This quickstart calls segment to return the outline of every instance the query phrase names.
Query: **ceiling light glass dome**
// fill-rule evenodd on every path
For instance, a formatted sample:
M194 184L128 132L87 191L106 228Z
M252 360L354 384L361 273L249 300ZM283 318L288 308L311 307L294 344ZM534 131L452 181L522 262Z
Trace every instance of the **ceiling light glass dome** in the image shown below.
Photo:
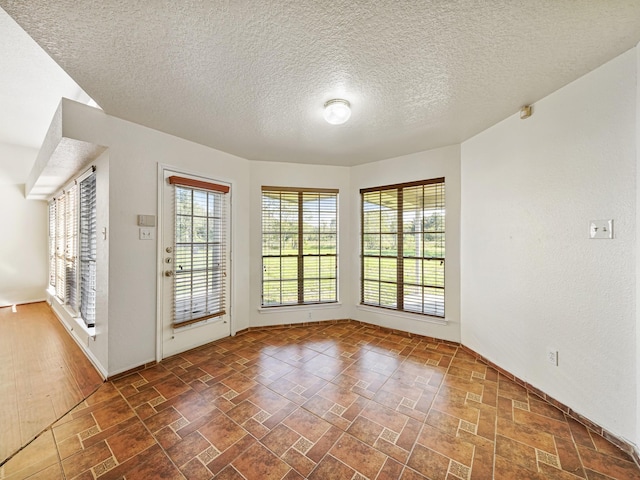
M324 106L324 119L329 123L333 125L339 125L345 123L351 116L350 104L347 100L339 99L334 99L326 102Z

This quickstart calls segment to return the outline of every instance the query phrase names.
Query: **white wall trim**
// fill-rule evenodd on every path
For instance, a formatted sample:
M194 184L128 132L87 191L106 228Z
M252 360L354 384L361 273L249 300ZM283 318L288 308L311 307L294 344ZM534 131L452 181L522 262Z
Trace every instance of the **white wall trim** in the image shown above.
M387 316L395 317L428 323L431 323L439 325L447 325L449 322L444 318L440 318L428 315L424 315L420 314L383 308L360 304L355 307L360 310Z
M294 305L288 305L268 307L260 307L256 310L261 314L274 314L276 313L281 314L285 312L305 310L316 310L331 309L340 308L343 306L342 302L333 302L329 303L308 304Z
M229 217L227 221L227 228L229 233L228 252L228 265L227 270L232 274L228 284L228 292L226 306L230 331L230 336L235 336L236 330L233 313L234 299L234 291L233 284L235 276L234 268L233 233L233 219L235 215L233 201L234 190L236 186L234 180L218 176L214 178L208 174L158 162L157 167L157 218L156 241L157 259L156 282L156 356L155 361L160 362L163 357L163 318L164 310L162 273L164 269L164 264L163 260L165 253L162 249L162 243L164 212L163 204L164 196L164 173L168 171L194 177L198 177L204 180L212 180L230 185L229 198ZM220 320L212 320L200 324L213 323Z
M72 316L65 307L61 304L57 298L48 295L47 301L53 312L70 336L82 350L85 355L98 371L104 381L109 377L107 370L94 355L88 347L90 341L95 341L95 334L91 335L88 328L82 325L78 319Z

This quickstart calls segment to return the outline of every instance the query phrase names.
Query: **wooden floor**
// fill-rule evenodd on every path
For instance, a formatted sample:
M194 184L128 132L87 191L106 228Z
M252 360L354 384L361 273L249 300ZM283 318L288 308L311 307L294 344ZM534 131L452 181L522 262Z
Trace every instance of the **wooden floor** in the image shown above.
M12 307L0 308L0 464L96 390L104 382L99 374L57 319L48 305L42 302L25 305L17 305L15 313Z

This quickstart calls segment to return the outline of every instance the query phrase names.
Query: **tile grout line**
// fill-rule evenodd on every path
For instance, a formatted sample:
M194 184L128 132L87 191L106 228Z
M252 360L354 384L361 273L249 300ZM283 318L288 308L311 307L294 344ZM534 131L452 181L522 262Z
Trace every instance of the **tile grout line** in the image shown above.
M319 462L313 462L315 463L314 467L310 473L311 474L324 459L328 456L330 451L333 447L342 437L346 432L346 431L335 425L330 422L326 422L328 423L333 427L334 427L338 429L343 433L327 448L327 450L318 461ZM306 401L300 405L296 404L297 408L283 419L281 423L288 418L299 408L301 408L306 412L312 415L320 420L325 421L322 417L304 407L304 403L306 403ZM286 400L288 400L287 398L281 395L277 392L267 386L264 386L267 388L271 391L278 395L279 395ZM281 458L279 456L265 445L264 446L264 447L279 458ZM272 358L279 360L278 358L267 352L266 354ZM338 375L334 376L332 380L334 379L343 372L346 368L342 370L341 371ZM342 463L348 467L349 468L351 468L339 459L336 458L336 460ZM293 466L291 466L291 469L299 473ZM330 426L326 433L325 434L332 428ZM293 366L293 368L298 369L298 367ZM332 381L327 381L327 383L332 383ZM356 392L352 392L355 394L359 396ZM263 445L260 439L258 441ZM322 330L326 329L324 326ZM317 392L313 395L315 395L319 392ZM291 365L286 362L283 362L289 364L287 365ZM280 347L278 347L277 351ZM323 379L321 378L321 380L325 380ZM314 442L314 446L316 442ZM332 384L335 385L337 384ZM307 401L309 400L308 398ZM294 403L296 402L291 402Z
M62 460L63 460L61 456L60 451L54 430L53 429L53 425L58 422L57 421L51 425L50 430L51 428L51 433L55 448L58 459L58 463L62 476L63 480L66 480L66 472L65 472L62 464ZM82 403L87 400L86 399L79 403L78 404Z
M156 445L160 448L163 453L180 474L186 479L182 471L175 463L163 446L159 442L156 437L143 420L138 413L132 406L126 397L122 394L121 390L116 387L113 383L113 381L110 381L113 387L133 413L153 439ZM173 375L177 378L182 381L173 371L167 369L168 372ZM151 446L144 450L145 451L154 446Z
M31 439L28 443L24 445L18 450L12 454L6 459L0 463L0 467L4 466L6 463L31 444L38 438L43 435L46 431L51 430L53 436L53 426L62 418L71 412L76 408L88 398L96 392L94 391L88 396L82 399L67 411L59 418L56 419ZM57 449L57 443L54 435L54 441L56 444Z
M495 479L495 471L497 451L498 422L498 417L499 389L499 384L500 374L496 370L496 395L495 414L493 434L493 452L491 464L492 472L492 479L496 480ZM491 369L492 367L487 366Z
M584 474L587 478L589 477L586 466L584 464L582 457L582 455L578 447L573 430L569 427L569 430L571 434L571 439L573 443L577 455ZM563 412L566 421L567 417L571 418L569 415Z
M342 432L341 434L332 444L327 450L326 452L319 460L312 471L312 473L322 461L329 455L330 455L330 451L333 447L345 434L353 436L346 431L330 422L329 423L334 427L338 429ZM326 384L331 384L338 387L340 386L332 381L334 380L353 364L357 363L357 359L354 363L343 369L336 375L335 374L331 380L326 380L324 378L317 377L324 380L328 383ZM315 412L311 411L304 407L304 404L296 406L305 410L306 412L311 414L321 420L326 421L325 419L315 413ZM372 401L376 403L375 400L364 397L356 392L351 392L367 401L367 404ZM336 459L339 462L351 469L354 470L353 468L345 463L341 460L337 458L332 455L332 457ZM370 447L374 449L389 458L393 458L381 451L377 448L373 446ZM258 440L262 445L277 456L278 455L266 446L267 445L262 444L261 440ZM387 381L392 377L390 375L385 381L378 389L382 388ZM266 385L265 387L276 394L282 396L277 392L271 389ZM279 360L278 358L268 353L267 353L270 357ZM352 334L358 331L354 331L353 333L347 336L348 339ZM285 419L287 418L295 412L295 411L288 415ZM354 436L357 441L361 441L361 440ZM362 349L365 347L361 345L359 348ZM299 367L291 366L296 369L299 369ZM299 474L295 468L291 467L295 471ZM364 349L368 351L373 351L370 349ZM324 354L321 352L316 352L319 354ZM381 471L381 469L376 476L377 477ZM393 358L392 356L388 356L389 358ZM397 371L397 367L393 372ZM282 397L287 401L286 397ZM350 426L351 424L354 422L350 422ZM359 474L360 472L355 471ZM384 466L384 463L381 468ZM348 357L351 358L353 357ZM404 358L403 361L404 363Z
M408 452L407 459L403 464L403 467L401 471L401 476L407 468L407 463L409 459L410 459L418 439L424 427L424 422L425 422L428 415L428 411L425 415L425 420L421 422L421 426L412 445L411 451ZM418 345L413 345L411 351L407 355L402 358L402 362L399 364L402 365L405 363L406 359L410 354L414 352ZM391 374L380 386L377 391L379 391L386 385L388 381L392 378L393 374ZM397 460L389 455L387 455L383 452L375 447L374 448L379 452L383 454L397 462ZM383 407L387 407L385 405L379 404L372 397L371 401L383 406ZM407 415L408 420L414 417ZM394 373L398 371L399 367L394 370ZM395 411L402 414L402 412L399 412L396 407ZM380 475L382 468L376 477ZM431 405L429 409L430 412Z
M424 421L420 422L421 424L415 440L414 440L410 451L408 451L407 460L403 463L401 473L401 477L408 468L410 468L407 463L413 454L413 452L420 436L424 428L425 423L432 406L433 400L425 416ZM418 345L414 345L409 355L414 352ZM438 392L441 385L442 385L442 380L438 388ZM406 356L405 358L402 363L406 360ZM437 392L434 398L434 400L436 395L437 397ZM380 388L385 385L384 384ZM448 372L448 366L447 369Z
M347 431L356 419L360 416L362 409L360 411L349 424L345 429L342 428L328 421L330 425L329 429L336 428L340 433L335 442L332 443L327 449L325 453L315 464L310 473L316 470L318 466L325 459L330 455L338 461L353 470L359 473L355 468L343 462L333 455L329 453L336 443L347 434L384 455L386 459L390 459L398 463L402 467L400 470L401 474L405 472L409 468L408 461L414 452L418 439L426 427L429 414L434 410L434 403L442 391L444 385L448 378L454 377L458 378L458 376L451 373L451 372L456 355L466 350L460 346L455 346L455 351L453 354L449 353L440 353L441 358L445 355L450 356L450 360L440 381L437 389L430 403L423 420L420 423L420 427L413 442L406 461L402 463L397 460L392 456L387 454L383 451L367 443L362 441L357 437ZM273 393L279 398L292 404L295 408L287 415L280 420L279 424L281 424L295 412L299 408L319 419L325 421L321 416L309 410L303 406L305 402L303 404L299 404L290 400L282 394L274 390L271 386L274 382L288 374L278 375L276 379L272 381L267 385L253 378L246 372L247 368L255 366L255 359L240 364L243 370L234 370L226 374L223 379L215 381L218 383L224 383L224 379L234 375L239 375L255 384L249 388L262 387ZM173 467L184 477L182 470L178 467L162 445L158 441L138 412L132 406L128 399L123 395L122 391L110 382L122 399L124 399L126 405L140 422L144 425L146 431L150 434L153 439L155 444L158 445L163 453L168 459ZM495 478L495 470L497 450L497 441L496 441L498 421L498 405L500 378L503 377L505 382L514 382L510 379L497 371L498 375L496 383L496 405L492 407L496 412L494 420L493 444L492 473L492 478ZM411 346L409 353L401 356L394 353L393 355L385 355L386 357L400 360L399 364L394 369L392 373L387 375L384 381L376 390L377 393L384 387L403 366L409 364L409 356L417 350L419 343ZM378 351L376 348L380 348L384 350L395 352L395 349L387 346L385 347L380 347L380 344L390 337L389 332L383 337L377 337L373 342L358 346L358 353L363 354L367 352L372 352L384 355L384 353ZM267 433L260 438L258 438L248 430L246 430L247 435L255 440L256 442L285 463L289 467L289 471L283 475L288 475L292 470L299 474L299 472L290 464L265 445L262 440L274 429L268 429ZM199 390L194 389L191 385L193 381L189 383L181 378L174 370L171 370L162 364L162 368L173 375L171 376L167 375L166 378L176 379L181 383L187 386L192 391L197 394L199 398L205 398ZM363 358L360 356L359 360L356 360L343 368L329 380L318 377L328 385L332 385L340 387L340 385L334 382L336 378L344 373L349 368ZM45 432L50 429L56 448L57 455L63 478L67 478L62 465L62 461L53 429L53 424L35 438L37 438ZM363 409L369 404L373 404L390 409L387 405L381 404L373 398L367 398L356 392L349 389L357 398L367 401ZM581 467L586 471L576 440L574 432L569 427L569 432L571 435L572 444L576 450ZM471 467L469 471L469 475L470 477L474 465L479 447L475 443L467 442L474 447L471 459ZM360 333L367 333L361 329L351 331L346 337L332 337L331 341L339 341L345 338L355 337ZM236 420L227 415L227 412L220 410L211 400L205 399L208 404L212 404L213 408L217 409L227 418L236 425L243 427ZM535 395L536 402L539 399L552 407L557 408L552 404L525 388L527 392L527 398L530 406L531 404L532 394ZM283 361L272 355L286 345L280 345L266 354L271 358L282 362ZM260 350L270 344L261 342L251 342L250 347L254 347ZM248 449L245 449L240 452L230 461L223 467L221 471L229 466L236 471L232 464L230 464ZM289 362L283 362L293 368L293 371L297 371L311 374L302 369L300 365L295 366L288 363ZM198 368L207 360L203 359L194 364L191 364L189 368L193 367ZM563 414L563 418L566 424L569 418L574 419L564 411L560 410ZM476 362L481 365L484 364L488 368L493 368L492 364L487 366L483 360L476 358ZM379 477L387 461L385 460L376 475L376 478ZM557 439L555 435L553 435L554 444L559 458ZM294 339L298 342L304 342L308 335ZM312 349L316 354L315 358L319 355L331 356L325 354L322 352ZM207 354L207 359L211 359L215 358L214 352ZM584 426L587 430L587 431L591 438L595 432L592 432L590 428ZM406 416L410 419L414 417L399 412L396 407L394 411ZM251 395L243 400L253 403ZM511 408L513 418L515 405L512 401ZM449 459L449 467L451 464L452 459L447 455L440 454ZM68 412L68 413L86 400L86 399L80 402ZM233 405L229 411L242 403L242 402ZM484 393L486 387L486 383L482 383ZM553 417L549 417L545 414L540 414L547 418L553 419ZM183 394L178 394L170 399L176 398ZM594 442L594 450L599 451L597 447ZM428 367L428 364L423 364L422 367ZM543 474L539 469L539 465L537 465L538 471ZM131 372L140 374L142 372L138 371L139 372ZM247 388L243 393L249 391ZM173 408L172 405L166 408ZM522 386L518 382L516 385ZM478 415L478 424L480 419ZM215 477L214 473L210 473ZM330 357L334 359L337 357ZM380 424L383 428L385 426ZM420 394L424 394L424 391ZM156 412L158 415L160 412ZM192 421L198 421L196 419ZM401 346L401 344L396 345ZM244 475L239 472L244 477Z
M426 422L429 415L433 407L433 403L440 393L446 378L449 373L451 366L456 355L460 351L459 347L455 347L456 349L452 355L446 370L438 387L436 394L435 394L424 420L423 425L419 434L414 443L411 454L413 453L413 450L418 442L418 438L427 424ZM469 468L469 477L473 468L473 461L475 457L475 452L477 447L473 444L473 449L472 462ZM453 459L451 457L447 457L449 460L449 465L447 469L447 475ZM478 423L479 419L480 412L478 409ZM438 453L428 447L425 447L430 450ZM484 384L483 386L483 394L484 392ZM456 439L457 437L457 430L456 432ZM405 467L407 466L405 463ZM494 445L495 447L495 440ZM465 401L466 404L466 398Z
M438 388L438 393L436 393L436 397L441 390L442 385L444 381L444 380L449 373L451 366L451 362L450 362L445 373L445 376L443 377L443 381L440 382L440 386ZM268 385L264 385L259 382L257 383L260 384L269 389L270 390L281 397L283 396L271 389ZM329 383L333 383L333 381L338 375L342 374L347 367L345 369L341 370L341 372L333 377L332 380L328 380ZM495 448L496 450L495 443L495 433L494 436L494 476L495 474ZM385 382L380 388L389 381L393 375L392 373L385 381ZM496 419L494 425L494 434L496 430L497 432L497 426L496 428L495 423L497 423L497 416L496 414ZM453 359L460 349L456 348L456 353L455 352L452 356L452 360ZM421 428L421 432L424 427L425 422L426 422L426 416L424 422L422 422L423 426ZM305 411L309 412L315 416L318 416L317 415L310 411L305 409ZM240 371L234 373L239 373L246 377L247 378L249 378ZM401 365L406 361L406 357L404 357L402 361ZM416 346L414 346L411 351L411 352L415 351ZM372 399L367 399L364 397L367 401L372 401L376 402ZM347 433L346 430L341 429L343 433ZM429 412L431 409L433 404L433 402L429 408ZM277 358L270 354L269 354L271 357L277 359ZM296 406L304 408L301 404ZM394 371L394 374L398 369L397 367ZM262 444L261 440L257 439L255 440L257 440ZM370 351L372 350L370 349L364 349ZM297 369L300 367L292 367ZM474 456L475 454L475 447L474 449ZM360 396L360 395L355 392L352 393L355 393ZM362 349L365 346L361 346ZM320 354L323 352L317 352ZM236 423L237 424L238 423L234 421L234 423ZM415 441L414 443L414 448L415 446ZM428 411L427 414L428 416ZM320 418L322 417L317 417ZM385 452L380 452L383 453Z
M412 445L411 452L410 450L408 454L407 459L403 464L402 473L404 473L407 468L410 468L407 463L413 454L415 448L418 442L418 439L425 427L428 416L431 411L433 404L433 399L429 407L429 408L425 414L425 417L421 424L420 428ZM438 395L442 386L442 384L448 372L451 365L451 361L449 363L436 392L434 396L434 400ZM410 354L414 352L418 345L414 345L411 351L408 355L403 358L401 365L405 363L406 359ZM380 386L379 390L391 379L390 375L389 378ZM454 353L451 357L453 360ZM456 346L456 354L458 350ZM398 369L396 367L395 373ZM410 418L414 418L409 416L408 416ZM381 450L376 449L377 451ZM372 401L376 401L372 399ZM398 412L401 413L403 412ZM385 452L380 452L383 453Z

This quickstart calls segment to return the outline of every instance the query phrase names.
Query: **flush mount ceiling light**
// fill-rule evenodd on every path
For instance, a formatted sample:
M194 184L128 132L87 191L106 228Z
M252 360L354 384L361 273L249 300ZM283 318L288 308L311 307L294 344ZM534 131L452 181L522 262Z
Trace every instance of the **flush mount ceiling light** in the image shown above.
M324 105L324 119L329 123L333 125L337 125L345 123L351 116L350 104L347 100L341 99L333 99L328 101Z

